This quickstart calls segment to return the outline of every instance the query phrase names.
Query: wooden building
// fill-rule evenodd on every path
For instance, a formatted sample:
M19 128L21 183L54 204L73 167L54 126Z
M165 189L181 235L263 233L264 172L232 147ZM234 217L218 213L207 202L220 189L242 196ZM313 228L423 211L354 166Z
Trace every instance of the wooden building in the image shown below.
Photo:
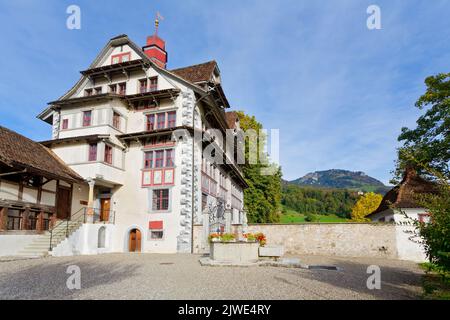
M31 233L35 232L39 233L52 227L58 219L66 219L71 217L71 202L74 183L78 184L83 183L83 179L76 173L62 162L51 150L15 132L0 126L0 233L7 232L27 231Z

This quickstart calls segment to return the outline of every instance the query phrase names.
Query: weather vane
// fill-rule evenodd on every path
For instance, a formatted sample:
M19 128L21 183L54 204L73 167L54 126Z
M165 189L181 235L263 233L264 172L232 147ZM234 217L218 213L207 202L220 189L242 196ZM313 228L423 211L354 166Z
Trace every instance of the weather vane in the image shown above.
M160 13L158 10L156 14L155 25L155 35L157 35L158 34L159 22L164 20L164 18Z

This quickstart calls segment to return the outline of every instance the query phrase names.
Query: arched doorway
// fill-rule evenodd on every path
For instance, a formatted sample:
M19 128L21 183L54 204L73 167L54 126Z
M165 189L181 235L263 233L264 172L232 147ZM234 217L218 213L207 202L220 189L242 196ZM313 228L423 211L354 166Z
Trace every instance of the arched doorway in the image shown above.
M141 234L140 230L136 229L132 229L129 234L129 252L141 252Z
M98 248L105 248L106 244L106 227L103 226L99 228L98 235Z

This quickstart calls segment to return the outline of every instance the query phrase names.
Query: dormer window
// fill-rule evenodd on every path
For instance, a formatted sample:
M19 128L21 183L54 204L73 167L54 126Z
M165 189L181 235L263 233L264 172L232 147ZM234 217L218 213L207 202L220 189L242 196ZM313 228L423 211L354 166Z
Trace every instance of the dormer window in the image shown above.
M125 53L118 54L111 56L111 64L115 64L120 63L127 62L131 60L131 53L129 52Z
M102 93L102 87L97 87L93 90L95 90L95 94L98 95Z
M87 96L92 96L93 92L93 89L85 89L84 92L84 96L89 97Z

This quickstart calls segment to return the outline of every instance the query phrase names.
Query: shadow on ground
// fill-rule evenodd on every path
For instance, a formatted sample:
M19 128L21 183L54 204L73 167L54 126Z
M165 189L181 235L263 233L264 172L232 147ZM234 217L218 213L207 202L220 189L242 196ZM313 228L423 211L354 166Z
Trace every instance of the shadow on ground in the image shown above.
M406 269L402 267L379 265L381 273L381 289L376 289L370 290L367 285L367 280L374 273L367 273L367 269L370 264L341 261L334 261L333 265L343 269L339 271L323 270L310 270L300 273L293 269L288 269L281 273L311 280L338 288L353 292L354 298L370 296L369 297L375 299L393 299L397 300L408 299L420 299L422 293L421 286L421 281L423 273L419 270ZM276 280L283 281L289 281L282 278ZM349 297L341 297L345 299Z
M0 299L62 299L76 299L80 290L69 290L66 284L72 273L66 273L69 266L74 265L78 266L81 271L81 290L118 282L133 276L139 267L127 264L116 265L97 263L90 261L72 261L58 262L52 258L46 258L44 264L41 260L32 266L18 269L13 272L0 273ZM100 299L105 297L97 297Z

